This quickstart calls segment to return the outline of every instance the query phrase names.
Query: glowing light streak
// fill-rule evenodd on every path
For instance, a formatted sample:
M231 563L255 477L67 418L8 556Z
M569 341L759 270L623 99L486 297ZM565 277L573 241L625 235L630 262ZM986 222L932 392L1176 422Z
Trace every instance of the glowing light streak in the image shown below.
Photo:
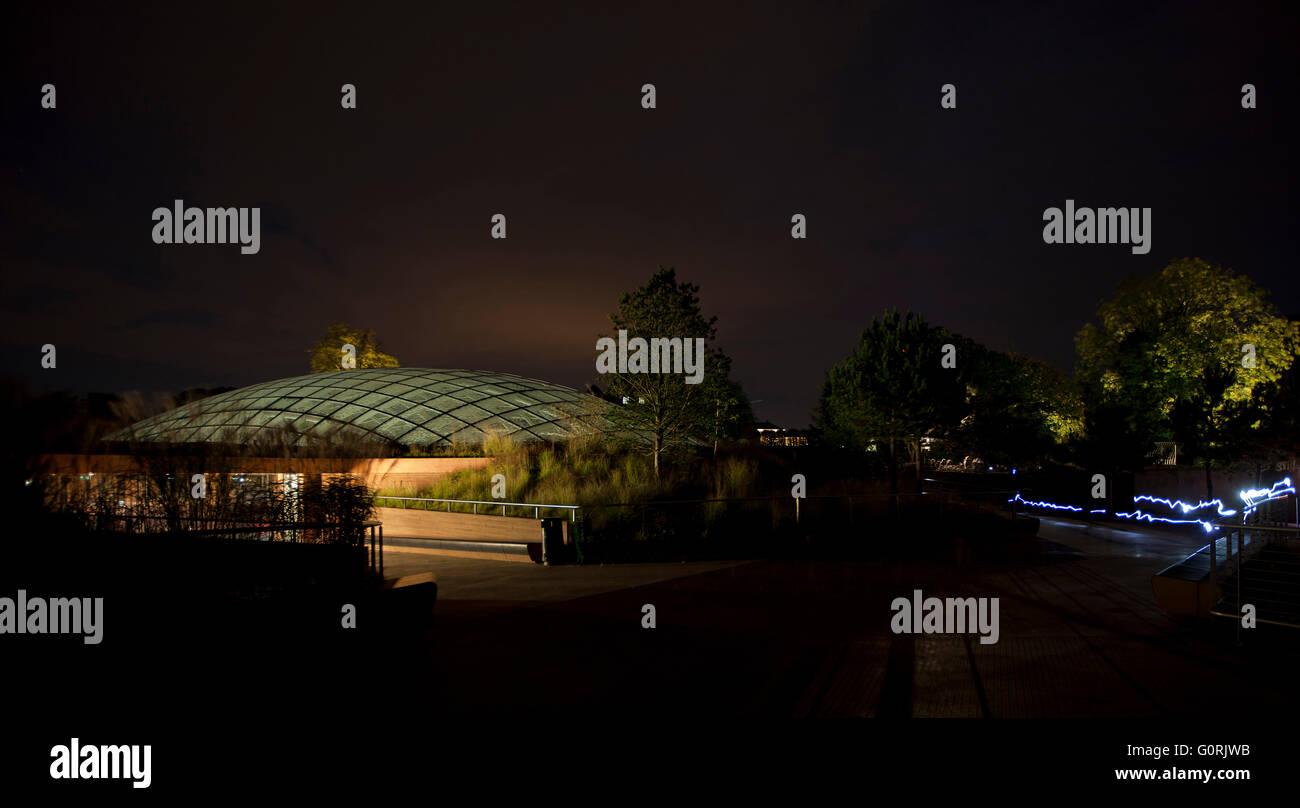
M1242 520L1265 502L1276 500L1297 493L1290 476L1274 483L1267 489L1248 489L1239 491L1238 495L1246 505L1242 513ZM1133 498L1135 504L1143 501L1166 506L1172 511L1176 510L1185 515L1213 506L1220 517L1235 516L1239 511L1229 508L1219 499L1199 502L1194 506L1177 499L1173 500L1147 495L1140 495ZM1139 508L1129 512L1113 512L1113 517L1133 520L1174 524L1199 524L1206 533L1214 532L1216 526L1211 522L1201 519L1179 519L1161 516L1145 512ZM1084 508L1043 501L1028 501L1018 493L1007 502L1020 502L1026 506L1083 513ZM1089 514L1109 514L1108 509L1090 509Z
M1122 512L1116 512L1114 515L1121 518L1133 519L1137 521L1158 522L1173 524L1199 524L1206 533L1213 532L1215 526L1211 523L1203 520L1191 519L1174 519L1165 517L1161 517L1146 513L1139 509L1130 513Z
M1080 513L1083 509L1079 507L1067 505L1060 505L1048 502L1025 501L1018 492L1014 498L1007 502L1013 502L1018 501L1028 506L1071 511Z
M1208 501L1203 501L1194 506L1189 505L1179 500L1170 500L1149 495L1140 495L1133 498L1134 502L1146 501L1162 504L1172 509L1179 508L1184 515L1210 506L1216 506L1219 517L1235 515L1238 511L1231 509L1227 509L1223 502L1218 498Z
M1291 479L1288 477L1274 483L1270 489L1250 489L1239 492L1239 497L1248 505L1242 518L1257 509L1258 505L1264 502L1272 501L1296 493L1296 489L1292 484Z

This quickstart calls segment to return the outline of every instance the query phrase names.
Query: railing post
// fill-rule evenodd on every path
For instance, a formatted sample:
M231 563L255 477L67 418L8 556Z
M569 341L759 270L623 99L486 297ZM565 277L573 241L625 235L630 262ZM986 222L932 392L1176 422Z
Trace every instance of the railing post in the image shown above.
M1244 532L1244 528L1240 528L1237 533L1236 599L1236 618L1235 618L1237 638L1237 644L1241 645L1241 611L1242 607L1241 600L1242 560L1241 554L1242 550L1242 541Z

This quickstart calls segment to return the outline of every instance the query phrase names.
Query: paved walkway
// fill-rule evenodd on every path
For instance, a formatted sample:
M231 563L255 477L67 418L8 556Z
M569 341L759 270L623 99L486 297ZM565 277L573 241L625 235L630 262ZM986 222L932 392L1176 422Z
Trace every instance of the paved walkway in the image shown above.
M926 563L779 561L623 565L603 567L545 567L393 552L387 556L389 576L433 568L441 586L427 654L404 662L387 675L390 681L456 696L439 700L440 709L467 711L571 709L664 713L878 716L1202 716L1221 709L1233 693L1235 710L1262 715L1297 712L1297 698L1280 673L1300 661L1295 642L1279 653L1277 641L1234 648L1229 633L1209 630L1204 622L1180 623L1154 605L1150 576L1203 544L1198 535L1127 530L1045 518L1037 558L1023 563L961 566ZM890 631L891 601L918 588L927 596L999 597L1001 634L996 644L982 645L977 635L895 635ZM656 606L657 629L642 629L642 605Z

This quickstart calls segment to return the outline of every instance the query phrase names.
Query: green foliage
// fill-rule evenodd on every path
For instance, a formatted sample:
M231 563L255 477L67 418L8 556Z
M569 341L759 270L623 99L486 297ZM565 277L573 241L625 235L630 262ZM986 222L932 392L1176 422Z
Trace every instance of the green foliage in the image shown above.
M656 478L649 460L641 453L625 451L615 443L591 440L579 437L559 445L515 444L503 440L489 453L492 459L486 467L452 473L421 489L412 496L440 499L492 500L492 476L503 474L506 480L506 502L592 506L640 501L659 496L681 481L675 477ZM543 508L542 516L566 516L564 510L548 514ZM453 510L472 511L472 506L452 506ZM408 495L394 490L380 493L398 496Z
M1277 381L1260 385L1255 388L1255 406L1253 412L1259 415L1260 421L1251 434L1255 442L1255 454L1261 459L1271 462L1277 460L1290 460L1300 454L1300 361L1296 361Z
M304 521L327 525L319 532L323 541L357 544L365 537L362 524L374 516L374 494L361 480L350 475L335 475L320 481L316 478L310 478L302 493L302 509Z
M919 479L922 461L921 438L930 438L958 455L977 455L986 461L1018 465L1040 462L1082 429L1082 404L1064 375L1032 357L995 351L964 337L927 324L918 314L892 311L873 321L860 337L853 353L829 371L815 423L823 439L833 446L873 450L885 459L895 489L904 450L917 465ZM944 367L945 344L953 347L952 361Z
M886 459L895 491L901 452L910 446L918 457L920 438L945 435L960 423L966 391L958 374L941 366L942 346L950 340L946 331L930 327L920 315L910 312L902 316L895 310L877 318L863 331L852 353L828 372L815 418L815 427L830 445L862 450L875 447Z
M1300 338L1300 326L1280 315L1261 289L1248 278L1197 259L1179 259L1149 278L1124 280L1113 297L1099 307L1096 324L1087 324L1076 337L1080 377L1095 400L1126 403L1134 410L1150 409L1158 428L1164 427L1176 401L1196 392L1207 369L1216 367L1234 374L1222 397L1222 404L1248 401L1255 386L1277 381L1293 363ZM1243 367L1243 346L1249 344L1255 348L1255 367Z
M818 416L818 428L830 442L853 448L864 448L883 439L912 439L929 434L948 423L962 392L955 382L955 374L945 373L940 364L943 332L930 327L920 315L910 312L903 316L894 310L873 321L862 333L852 354L829 371L823 390Z
M1227 401L1227 392L1236 382L1236 370L1215 364L1205 368L1192 391L1174 404L1170 418L1174 434L1189 455L1199 457L1206 470L1206 498L1213 498L1211 466L1233 459L1232 445L1238 443L1258 420L1256 403L1252 401Z
M746 457L727 457L720 460L714 470L714 482L712 497L718 499L751 497L756 495L759 471L756 461Z
M459 443L453 443L448 445L413 445L405 449L404 456L414 458L441 457L481 457L486 455L481 444L474 445Z
M964 414L958 427L950 433L952 443L965 453L977 455L987 462L1021 466L1037 463L1052 455L1058 447L1082 432L1082 404L1065 376L1037 358L1017 354L994 351L964 338L953 337L960 341L956 371L966 387Z
M373 331L354 328L342 323L336 323L329 326L326 335L309 350L311 373L342 371L343 346L351 344L356 350L356 369L373 368L400 367L397 359L381 350L380 342Z
M1248 418L1247 410L1263 401L1255 392L1275 385L1294 363L1300 339L1300 325L1281 316L1262 290L1248 278L1198 259L1179 259L1149 278L1124 280L1113 297L1100 305L1096 324L1088 324L1077 334L1078 374L1087 410L1085 457L1104 457L1121 466L1139 467L1152 441L1178 439L1194 446L1204 459L1227 459L1219 449L1234 433L1238 444L1244 418L1251 430L1259 418ZM1242 363L1246 344L1254 347L1254 367Z
M734 436L746 421L752 421L749 402L739 384L729 379L731 360L711 343L716 337L716 317L704 318L698 296L699 286L676 280L675 270L660 268L644 286L622 295L617 310L609 316L615 332L626 329L628 338L676 338L705 340L704 377L699 384L687 384L684 374L650 373L607 374L604 378L608 394L617 402L606 414L615 434L631 445L639 447L652 458L655 475L659 474L662 455Z

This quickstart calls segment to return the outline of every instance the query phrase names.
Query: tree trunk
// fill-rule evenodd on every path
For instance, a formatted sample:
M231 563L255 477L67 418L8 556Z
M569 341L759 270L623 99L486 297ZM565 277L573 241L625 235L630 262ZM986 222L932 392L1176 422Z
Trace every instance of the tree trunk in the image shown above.
M917 494L923 493L923 465L922 444L919 438L915 440L916 462L916 473L915 490Z
M1213 486L1211 470L1211 455L1210 450L1212 445L1213 423L1213 407L1211 406L1210 412L1206 420L1204 430L1204 440L1203 445L1205 454L1204 461L1204 465L1206 481L1207 501L1213 499Z
M719 440L720 402L720 398L715 400L715 415L714 430L713 453L713 457L716 461Z
M654 440L653 455L653 468L656 481L658 481L660 477L660 465L661 443L660 436L656 435Z
M898 462L895 447L895 440L892 436L889 440L889 450L888 461L891 484L891 493L896 498L899 493L899 479Z

